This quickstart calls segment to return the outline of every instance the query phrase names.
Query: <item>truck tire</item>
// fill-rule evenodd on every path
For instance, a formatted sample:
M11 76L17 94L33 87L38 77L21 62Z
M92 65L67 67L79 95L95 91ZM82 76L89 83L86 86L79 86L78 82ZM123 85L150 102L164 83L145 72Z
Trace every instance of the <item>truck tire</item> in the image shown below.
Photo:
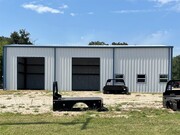
M168 109L172 109L173 103L172 105L172 101L167 101L166 104L166 108Z
M125 93L128 95L131 95L131 93L129 92Z
M103 90L103 94L107 94L107 91Z
M177 111L177 102L173 102L172 110L175 111Z

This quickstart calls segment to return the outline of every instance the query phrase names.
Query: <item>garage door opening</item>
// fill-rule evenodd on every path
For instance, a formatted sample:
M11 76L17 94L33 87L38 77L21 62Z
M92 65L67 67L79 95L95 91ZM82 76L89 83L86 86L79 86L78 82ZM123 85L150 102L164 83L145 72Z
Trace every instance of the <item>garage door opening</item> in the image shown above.
M45 59L42 57L18 57L17 60L17 89L20 90L44 90L44 85L45 75L44 70L45 72Z
M72 58L72 90L77 91L99 91L100 89L100 58Z

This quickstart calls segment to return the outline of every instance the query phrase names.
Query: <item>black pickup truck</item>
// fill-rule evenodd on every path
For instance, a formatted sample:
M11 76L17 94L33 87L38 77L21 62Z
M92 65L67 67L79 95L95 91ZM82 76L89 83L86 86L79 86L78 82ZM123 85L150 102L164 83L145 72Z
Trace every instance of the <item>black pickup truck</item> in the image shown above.
M180 80L171 80L167 83L165 91L163 94L163 107L173 109L171 110L177 111L175 110L180 110Z
M106 94L125 94L129 95L130 93L128 88L125 84L125 83L123 79L108 79L106 82L105 86L103 88L103 93Z

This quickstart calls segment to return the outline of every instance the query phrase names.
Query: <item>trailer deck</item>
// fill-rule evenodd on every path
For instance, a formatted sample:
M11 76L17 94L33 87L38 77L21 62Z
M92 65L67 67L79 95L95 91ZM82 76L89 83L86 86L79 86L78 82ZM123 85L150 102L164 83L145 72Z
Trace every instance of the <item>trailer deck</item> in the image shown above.
M83 103L87 105L89 107L86 109L91 110L96 110L103 111L106 109L103 106L103 99L100 97L61 97L63 96L58 93L58 87L57 82L54 82L53 85L53 111L71 111L75 110L73 107L75 104L79 103ZM76 110L78 110L80 109L76 108Z

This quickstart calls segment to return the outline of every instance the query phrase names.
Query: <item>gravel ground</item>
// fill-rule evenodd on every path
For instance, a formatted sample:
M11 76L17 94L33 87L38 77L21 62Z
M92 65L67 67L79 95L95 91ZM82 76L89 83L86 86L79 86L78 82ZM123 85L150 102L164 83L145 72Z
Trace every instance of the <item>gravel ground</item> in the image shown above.
M9 112L14 113L31 114L52 113L60 115L61 114L68 113L66 112L53 112L52 109L52 92L42 91L4 91L0 90L0 113ZM63 97L102 97L103 99L104 106L110 108L115 108L119 107L120 110L126 110L142 108L146 107L151 108L162 108L162 94L149 94L133 93L130 95L121 95L107 94L103 94L99 92L62 92ZM73 114L79 112L69 112Z

